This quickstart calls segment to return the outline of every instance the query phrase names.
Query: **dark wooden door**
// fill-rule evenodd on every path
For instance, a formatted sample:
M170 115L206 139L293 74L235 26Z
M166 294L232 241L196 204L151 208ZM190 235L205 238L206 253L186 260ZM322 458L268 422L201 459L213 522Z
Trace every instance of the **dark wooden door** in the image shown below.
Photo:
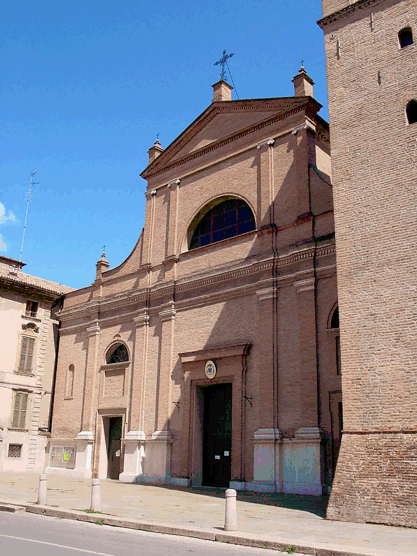
M108 455L108 477L112 479L118 479L120 472L121 450L122 417L112 417L109 421L109 432Z
M331 422L332 444L332 473L333 479L335 473L341 442L343 426L343 418L342 395L341 391L337 391L335 392L330 392L330 404Z
M231 477L231 444L232 422L232 384L219 384L203 388L204 398L204 403L203 452L203 484L209 486L224 487L228 487Z

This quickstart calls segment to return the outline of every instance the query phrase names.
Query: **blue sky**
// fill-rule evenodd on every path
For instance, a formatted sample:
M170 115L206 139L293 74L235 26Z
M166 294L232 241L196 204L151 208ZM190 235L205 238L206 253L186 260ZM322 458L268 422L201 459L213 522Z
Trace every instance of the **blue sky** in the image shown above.
M322 105L321 116L328 119L323 33L315 22L321 17L321 2L317 0L237 1L203 3L167 0L156 2L122 0L46 1L16 1L3 4L0 28L0 61L2 80L0 137L0 254L19 259L31 171L36 171L29 210L22 259L26 263L25 272L77 288L88 286L94 281L96 261L100 258L103 245L111 268L120 264L133 249L144 223L146 182L138 176L147 164L147 152L158 134L163 147L169 145L211 102L213 85L220 77L219 66L213 66L224 50L234 53L229 65L239 98L293 96L292 79L304 58L307 73L315 80L315 96Z

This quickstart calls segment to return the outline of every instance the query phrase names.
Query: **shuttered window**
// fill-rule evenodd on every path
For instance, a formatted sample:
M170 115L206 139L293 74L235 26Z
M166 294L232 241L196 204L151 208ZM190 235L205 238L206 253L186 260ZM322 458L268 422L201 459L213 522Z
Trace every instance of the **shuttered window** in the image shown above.
M15 395L14 406L12 418L12 428L25 429L26 418L28 398L28 394L23 392L16 392Z
M32 373L33 355L34 351L35 339L27 336L22 336L21 341L21 347L19 364L18 369L18 373L27 375Z
M36 302L28 300L26 304L26 308L25 312L26 316L33 317L34 319L37 315L39 304L40 303Z

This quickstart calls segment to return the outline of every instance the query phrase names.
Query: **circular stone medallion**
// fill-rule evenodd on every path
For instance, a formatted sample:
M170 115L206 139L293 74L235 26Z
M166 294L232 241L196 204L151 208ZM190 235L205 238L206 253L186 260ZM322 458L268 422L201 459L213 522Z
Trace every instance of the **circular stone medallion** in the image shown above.
M210 379L213 379L215 376L217 371L216 364L212 361L210 360L206 362L205 367L205 372L206 376Z

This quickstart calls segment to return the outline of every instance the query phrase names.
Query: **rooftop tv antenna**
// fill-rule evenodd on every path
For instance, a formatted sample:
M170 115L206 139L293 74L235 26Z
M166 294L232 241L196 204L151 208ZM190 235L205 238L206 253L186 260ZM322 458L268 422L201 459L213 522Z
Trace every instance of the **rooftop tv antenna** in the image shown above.
M32 185L38 184L41 182L34 182L33 180L33 176L38 172L34 170L31 174L29 189L27 196L26 211L24 224L22 241L19 261L21 262L22 260L22 255L26 228L27 222L28 211L31 193Z

